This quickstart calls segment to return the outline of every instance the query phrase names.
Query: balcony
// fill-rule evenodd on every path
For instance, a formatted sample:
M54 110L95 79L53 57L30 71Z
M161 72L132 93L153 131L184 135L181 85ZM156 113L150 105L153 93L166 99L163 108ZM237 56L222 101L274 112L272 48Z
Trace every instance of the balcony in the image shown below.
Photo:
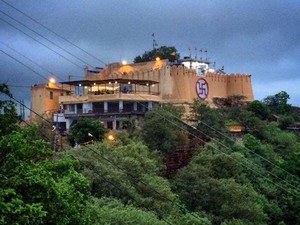
M158 94L160 93L147 93L143 92L133 93L123 93L119 92L117 93L105 93L101 94L91 93L84 95L75 95L63 96L59 96L59 103L68 104L72 104L89 102L110 101L116 101L121 100L126 101L124 100L131 101L145 101L160 102L161 98Z

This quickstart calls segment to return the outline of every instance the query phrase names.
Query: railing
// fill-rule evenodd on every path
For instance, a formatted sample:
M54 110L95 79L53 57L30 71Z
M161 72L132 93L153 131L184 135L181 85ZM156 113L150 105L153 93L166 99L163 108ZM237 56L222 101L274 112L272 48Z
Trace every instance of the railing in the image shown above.
M125 91L113 90L115 91L111 90L100 90L98 91L88 92L87 95L101 95L118 94L144 94L157 95L161 94L159 92L149 91Z
M139 109L137 110L121 109L119 110L114 109L110 110L106 110L108 111L100 110L90 110L86 112L82 112L82 110L79 112L78 110L77 113L73 112L69 112L68 110L64 110L63 114L67 116L72 116L87 115L85 116L92 115L98 115L103 114L101 115L119 114L126 114L130 113L135 114L143 114L147 112L149 110L145 109L144 110Z
M152 94L148 94L148 92L141 92L135 93L131 92L133 93L128 93L124 94L124 93L104 94L97 95L93 94L85 95L77 95L59 96L59 102L65 104L74 104L87 102L102 101L112 101L118 100L139 101L146 101L144 100L157 102L161 101L161 99L159 95L159 93Z

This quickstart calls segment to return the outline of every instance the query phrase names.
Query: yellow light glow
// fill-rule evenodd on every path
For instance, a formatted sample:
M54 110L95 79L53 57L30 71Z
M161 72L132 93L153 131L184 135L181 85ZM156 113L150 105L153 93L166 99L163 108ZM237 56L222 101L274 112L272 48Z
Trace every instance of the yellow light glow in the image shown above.
M107 83L110 84L111 84L111 82Z
M126 60L122 60L121 64L122 62L122 65L127 65L127 61Z
M116 84L119 82L115 81L115 85Z
M150 86L154 87L156 85L153 84Z
M110 141L114 141L115 139L113 135L111 134L107 136L107 139Z
M149 86L148 82L146 85Z
M96 83L94 83L94 86L96 86Z
M156 61L160 61L160 57L156 57Z
M78 85L81 86L81 84Z
M54 84L56 82L55 78L50 78L49 81L50 83Z
M129 80L128 84L132 84L131 83Z

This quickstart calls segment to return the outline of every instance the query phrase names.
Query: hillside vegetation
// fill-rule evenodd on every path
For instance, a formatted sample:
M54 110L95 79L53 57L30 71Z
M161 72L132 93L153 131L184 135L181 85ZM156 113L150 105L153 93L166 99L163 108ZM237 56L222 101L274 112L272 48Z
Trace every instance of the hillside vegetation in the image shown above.
M284 91L276 95L267 97L263 102L256 101L242 105L237 98L223 99L218 109L212 109L202 102L195 102L189 119L193 127L181 122L182 110L171 105L163 105L148 112L142 124L133 124L128 120L128 130L118 134L114 141L105 140L102 124L91 122L91 126L99 132L90 140L91 135L86 136L86 126L90 126L87 120L74 127L69 140L82 143L87 139L87 143L75 148L70 147L58 152L52 151L48 136L42 135L41 128L33 125L25 127L17 126L17 116L14 103L8 98L1 98L0 113L0 224L120 224L161 224L242 225L259 224L290 225L299 224L300 198L299 162L300 138L288 129L300 122L300 115L291 110L291 106L287 102L288 96ZM196 151L188 164L171 177L165 178L160 175L165 171L164 157L176 150L177 146L188 146ZM231 124L238 124L245 127L245 133L237 142L233 140L227 127ZM6 85L0 85L1 97L10 95Z

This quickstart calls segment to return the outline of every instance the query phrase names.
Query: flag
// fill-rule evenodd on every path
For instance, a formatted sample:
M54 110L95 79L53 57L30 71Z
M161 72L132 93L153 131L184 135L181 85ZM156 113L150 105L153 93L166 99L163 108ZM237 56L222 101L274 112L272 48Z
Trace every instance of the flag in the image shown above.
M152 33L152 37L156 36L155 35L155 33Z
M206 50L203 52L207 53L207 50Z

